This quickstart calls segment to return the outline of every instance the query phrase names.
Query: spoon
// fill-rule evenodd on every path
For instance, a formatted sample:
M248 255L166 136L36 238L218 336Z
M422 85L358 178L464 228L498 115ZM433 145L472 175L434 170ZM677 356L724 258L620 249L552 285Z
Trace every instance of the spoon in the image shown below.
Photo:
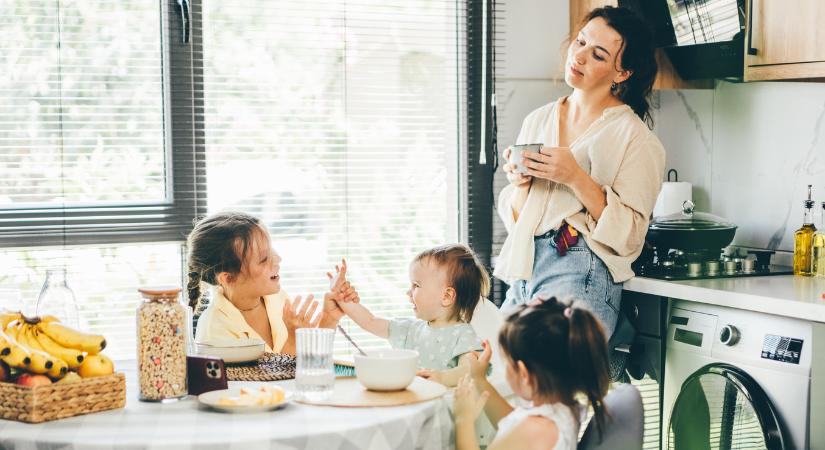
M368 355L355 343L355 342L349 335L341 326L339 323L337 326L337 330L339 330L344 337L356 348L361 355L366 356Z

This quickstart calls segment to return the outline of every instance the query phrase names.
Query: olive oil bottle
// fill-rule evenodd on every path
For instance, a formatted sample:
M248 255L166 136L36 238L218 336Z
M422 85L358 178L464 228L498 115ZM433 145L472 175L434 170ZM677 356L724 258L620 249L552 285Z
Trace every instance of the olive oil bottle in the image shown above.
M794 275L812 276L812 256L811 254L813 238L816 228L813 223L813 210L814 203L812 199L812 185L808 185L808 198L804 203L804 215L802 227L795 232L794 241Z
M825 200L822 204L822 208L820 220L820 227L813 236L812 241L812 272L815 277L825 277Z

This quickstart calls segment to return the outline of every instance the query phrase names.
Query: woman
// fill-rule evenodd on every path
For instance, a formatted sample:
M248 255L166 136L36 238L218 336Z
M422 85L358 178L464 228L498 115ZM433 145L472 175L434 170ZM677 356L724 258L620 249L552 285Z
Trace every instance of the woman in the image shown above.
M640 253L653 207L660 188L665 164L664 148L646 124L652 124L648 100L657 71L650 31L640 19L626 8L603 7L591 11L567 52L564 81L574 89L571 94L534 111L524 121L516 144L544 143L540 152L523 152L527 175L516 173L507 149L503 167L510 183L499 195L498 211L509 232L493 274L510 284L503 310L508 310L535 297L576 297L601 320L608 336L612 335L616 324L623 282L633 276L630 264Z

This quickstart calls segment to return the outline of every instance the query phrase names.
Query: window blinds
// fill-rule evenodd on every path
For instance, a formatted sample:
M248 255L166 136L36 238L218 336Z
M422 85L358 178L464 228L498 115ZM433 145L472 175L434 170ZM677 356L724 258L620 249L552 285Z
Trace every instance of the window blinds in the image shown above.
M323 294L327 286L325 274L344 256L348 259L352 279L363 301L375 314L384 317L413 316L405 293L409 283L408 264L414 255L427 247L458 240L458 167L462 136L458 113L465 88L462 67L464 57L463 2L441 0L345 1L333 0L256 2L205 0L202 12L203 47L202 60L208 211L243 210L261 217L271 232L274 248L282 255L282 285L289 295ZM347 323L352 336L367 347L387 344Z

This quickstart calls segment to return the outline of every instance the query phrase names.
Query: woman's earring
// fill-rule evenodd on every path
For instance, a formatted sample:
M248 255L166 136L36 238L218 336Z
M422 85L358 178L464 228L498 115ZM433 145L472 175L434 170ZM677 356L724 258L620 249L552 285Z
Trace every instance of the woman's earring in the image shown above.
M618 85L617 84L616 82L612 82L611 86L611 90L616 90Z

